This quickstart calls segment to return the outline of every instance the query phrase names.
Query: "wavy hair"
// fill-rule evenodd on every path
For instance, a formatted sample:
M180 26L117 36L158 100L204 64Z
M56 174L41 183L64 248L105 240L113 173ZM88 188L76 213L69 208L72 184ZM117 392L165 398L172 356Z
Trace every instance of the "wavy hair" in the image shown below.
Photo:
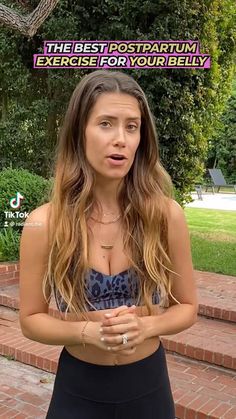
M136 98L139 104L141 113L141 124L140 141L132 166L124 179L123 185L118 195L118 202L122 216L124 231L123 239L124 251L139 279L139 288L138 303L147 307L149 315L153 313L152 300L152 293L156 291L160 294L162 306L168 304L168 294L178 303L171 293L172 279L171 273L177 274L172 269L168 246L168 215L169 201L174 195L171 178L160 162L158 142L154 119L149 107L147 99L141 87L132 77L120 71L102 70L96 70L84 76L76 87L71 97L60 132L56 153L54 172L54 181L50 197L50 239L48 264L46 273L43 280L43 292L47 303L46 289L56 289L67 305L66 316L69 311L86 319L87 304L91 305L86 294L86 275L89 268L88 233L87 218L91 215L91 210L96 203L93 193L95 182L95 174L88 162L85 151L85 128L92 109L99 95L108 92L115 92L128 94Z

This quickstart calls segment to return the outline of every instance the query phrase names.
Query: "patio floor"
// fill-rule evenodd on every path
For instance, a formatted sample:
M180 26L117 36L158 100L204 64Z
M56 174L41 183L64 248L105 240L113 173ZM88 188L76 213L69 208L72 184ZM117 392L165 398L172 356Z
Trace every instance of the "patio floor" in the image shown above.
M197 193L192 193L191 195L194 200L194 201L185 205L185 207L205 208L209 209L230 210L235 210L236 212L236 193L218 193L212 194L214 193L203 192L202 195L202 200L198 199Z

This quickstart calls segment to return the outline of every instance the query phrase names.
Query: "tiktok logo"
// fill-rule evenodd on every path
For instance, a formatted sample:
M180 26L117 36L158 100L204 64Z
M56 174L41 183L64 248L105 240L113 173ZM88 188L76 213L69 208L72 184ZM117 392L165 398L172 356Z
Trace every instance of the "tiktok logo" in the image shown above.
M16 209L20 207L21 203L21 200L25 199L24 198L18 191L16 194L16 197L12 197L10 200L10 204L11 208L12 208Z

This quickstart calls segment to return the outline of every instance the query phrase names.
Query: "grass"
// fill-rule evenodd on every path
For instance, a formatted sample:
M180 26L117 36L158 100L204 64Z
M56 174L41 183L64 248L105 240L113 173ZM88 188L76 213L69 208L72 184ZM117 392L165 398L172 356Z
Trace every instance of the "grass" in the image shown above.
M1 355L3 356L10 361L13 360L15 360L15 357L12 355Z
M190 232L193 263L194 269L236 276L236 211L228 211L198 208L186 208L184 210Z

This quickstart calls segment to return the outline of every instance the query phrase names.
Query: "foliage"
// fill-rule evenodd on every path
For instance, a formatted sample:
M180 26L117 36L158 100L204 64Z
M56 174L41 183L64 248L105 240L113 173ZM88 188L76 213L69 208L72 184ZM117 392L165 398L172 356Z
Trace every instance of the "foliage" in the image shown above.
M225 110L220 119L218 129L217 129L213 138L210 142L210 149L208 159L208 167L217 167L221 168L225 176L229 183L236 183L236 77L233 83L232 90L232 94L229 99L227 103Z
M18 261L19 259L19 249L20 237L20 233L14 229L15 228L9 226L9 227L0 232L0 261Z
M185 200L184 196L181 193L175 186L174 189L174 198L179 204L179 206L180 204L183 208L185 203L190 201L189 199Z
M28 213L39 206L46 202L52 184L52 180L47 180L38 175L32 174L25 169L17 169L5 168L0 173L0 188L1 192L0 199L0 206L1 210L0 215L0 223L1 227L5 225L5 221L12 221L21 224L23 220L14 218L10 219L6 217L5 211L16 213L16 211L23 213ZM21 202L21 207L16 210L11 207L9 202L11 198L15 196L18 191L24 198ZM21 232L22 226L15 225L14 229Z
M4 29L0 39L3 48L0 59L4 64L2 70L3 98L0 145L3 150L5 161L2 165L7 166L11 160L14 167L23 167L45 177L50 177L58 131L66 105L75 86L83 75L91 71L71 69L32 70L33 54L42 52L43 41L47 39L106 40L171 40L190 39L199 41L201 52L211 54L211 70L168 69L162 70L141 69L125 71L137 80L147 95L156 123L159 139L161 160L183 198L187 200L193 184L202 176L207 155L208 143L212 136L229 94L235 56L236 26L236 6L234 0L201 0L197 2L177 0L171 2L147 0L127 0L118 4L116 0L89 0L71 1L61 0L56 8L32 39L28 39ZM11 2L5 0L6 5Z
M47 141L45 127L48 109L48 102L44 99L39 99L29 105L27 109L16 102L11 102L8 109L8 117L0 123L1 149L4 157L0 163L0 169L11 165L16 168L20 168L26 166L31 172L40 173L46 173L50 171L51 167L51 163L47 159L49 151L49 145ZM30 113L31 117L29 120L29 114Z

